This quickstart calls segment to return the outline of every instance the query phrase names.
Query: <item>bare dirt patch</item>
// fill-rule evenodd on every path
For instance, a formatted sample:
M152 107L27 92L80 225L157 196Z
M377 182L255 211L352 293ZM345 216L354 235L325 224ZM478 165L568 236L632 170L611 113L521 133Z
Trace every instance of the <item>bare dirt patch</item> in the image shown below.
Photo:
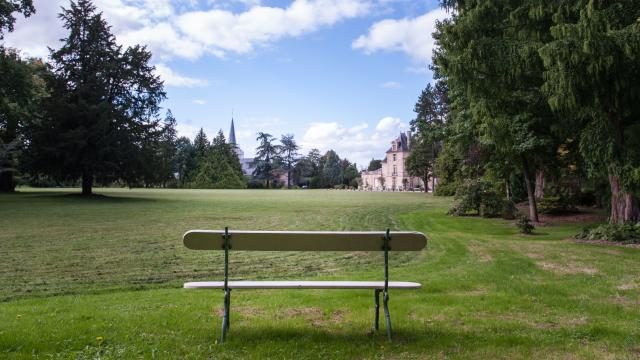
M536 226L544 226L548 224L559 223L582 223L587 222L591 223L598 222L603 222L607 219L606 215L596 213L592 208L586 207L578 207L578 212L572 213L552 215L550 214L539 214L539 223L533 224ZM528 206L526 203L521 203L516 205L519 212L525 215L529 213Z
M481 244L476 242L470 242L467 246L468 250L476 256L480 262L489 262L493 261L493 257L490 255L485 247L481 246Z
M570 239L570 241L577 243L587 244L591 244L604 245L622 247L631 248L635 248L640 249L640 244L628 244L620 242L609 241L603 240L586 240Z
M640 285L639 285L635 283L627 283L617 286L618 291L619 290L632 290L640 288Z
M331 313L329 319L325 319L324 313L320 308L316 307L305 307L301 308L289 308L284 310L284 317L301 317L314 326L323 326L329 323L334 324L338 324L343 322L346 312L343 310L337 310Z
M624 306L624 307L637 308L640 304L640 300L634 300L629 298L625 296L617 295L615 295L608 298L608 302Z
M230 311L232 314L240 314L244 317L251 318L261 317L265 315L265 311L261 309L252 307L231 307ZM218 316L224 316L224 308L219 308L216 312Z
M591 275L595 274L599 272L596 268L592 267L588 267L578 263L573 262L569 262L562 264L558 263L546 262L537 262L537 265L545 270L553 272L557 274L563 275L574 274L587 274Z

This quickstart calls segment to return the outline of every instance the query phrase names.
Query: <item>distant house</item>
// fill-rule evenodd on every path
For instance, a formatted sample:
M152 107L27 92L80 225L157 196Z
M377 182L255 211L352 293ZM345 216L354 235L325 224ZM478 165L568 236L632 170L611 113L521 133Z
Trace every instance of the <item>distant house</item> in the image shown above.
M362 181L360 186L362 190L379 191L383 190L392 191L402 191L411 190L419 188L424 189L424 185L421 179L410 175L405 169L405 161L411 150L411 136L410 132L404 133L401 132L399 136L391 142L391 146L387 152L385 157L382 161L382 168L372 171L361 171L361 177Z
M228 143L234 146L234 149L239 159L244 175L248 176L252 175L255 168L253 167L254 158L245 158L243 150L241 149L236 140L234 121L232 117L231 121L230 132L229 131Z

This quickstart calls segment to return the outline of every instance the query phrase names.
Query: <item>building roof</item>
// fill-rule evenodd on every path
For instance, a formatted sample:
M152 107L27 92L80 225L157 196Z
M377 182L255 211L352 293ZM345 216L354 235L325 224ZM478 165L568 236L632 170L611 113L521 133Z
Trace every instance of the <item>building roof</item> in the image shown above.
M232 117L230 130L229 134L229 138L228 142L231 144L237 144L235 132L234 123L233 117Z
M399 145L398 149L395 151L405 152L409 152L410 150L410 145L408 136L404 133L400 133L399 137L394 140L394 142L398 143ZM394 152L393 151L393 147L391 147L386 153Z

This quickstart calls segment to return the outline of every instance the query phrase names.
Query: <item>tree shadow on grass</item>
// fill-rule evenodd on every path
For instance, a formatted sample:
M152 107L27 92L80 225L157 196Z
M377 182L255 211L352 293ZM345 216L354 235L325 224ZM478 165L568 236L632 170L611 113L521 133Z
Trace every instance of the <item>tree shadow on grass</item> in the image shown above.
M499 328L466 330L462 327L458 330L437 328L437 326L430 326L419 329L402 328L394 330L392 342L388 342L383 325L377 333L347 329L331 329L331 327L311 328L290 328L274 326L254 326L238 326L228 333L226 347L233 348L234 344L243 346L244 350L260 352L261 347L273 348L276 342L289 349L302 348L317 349L320 344L325 348L342 349L347 352L353 352L365 357L370 357L369 351L396 354L400 351L410 354L441 353L451 351L473 353L499 352L507 354L515 348L534 351L542 347L545 341L538 336L539 330L522 331L522 326L504 326ZM556 342L564 340L569 344L576 340L594 341L618 338L624 338L627 334L608 327L587 327L579 329L562 328L545 329L545 337ZM215 332L214 337L220 334ZM377 345L374 349L371 345Z
M99 194L85 195L78 193L56 192L43 191L41 192L22 193L33 198L44 198L54 199L62 201L81 203L125 203L148 202L155 202L157 199L139 197L119 196Z

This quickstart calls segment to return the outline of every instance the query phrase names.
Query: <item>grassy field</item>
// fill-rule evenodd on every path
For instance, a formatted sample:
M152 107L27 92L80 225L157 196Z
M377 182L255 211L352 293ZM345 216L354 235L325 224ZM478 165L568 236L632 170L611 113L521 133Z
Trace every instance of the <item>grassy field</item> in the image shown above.
M553 224L539 228L534 236L521 236L508 221L444 216L449 200L416 193L368 193L333 191L249 191L132 190L98 189L105 196L87 199L68 194L74 190L58 189L54 191L30 191L0 196L0 358L115 358L258 358L357 358L421 359L426 358L640 358L640 249L574 243L566 239L579 230L581 224ZM421 291L391 292L391 312L396 338L388 344L383 333L372 335L373 294L367 291L290 290L286 291L234 291L232 295L232 325L226 345L217 346L223 292L181 290L182 281L221 279L223 254L184 250L180 238L185 229L222 227L236 229L293 230L381 230L386 227L423 231L431 238L427 250L417 253L391 253L391 280L421 281ZM232 279L382 279L382 255L378 253L230 253Z

